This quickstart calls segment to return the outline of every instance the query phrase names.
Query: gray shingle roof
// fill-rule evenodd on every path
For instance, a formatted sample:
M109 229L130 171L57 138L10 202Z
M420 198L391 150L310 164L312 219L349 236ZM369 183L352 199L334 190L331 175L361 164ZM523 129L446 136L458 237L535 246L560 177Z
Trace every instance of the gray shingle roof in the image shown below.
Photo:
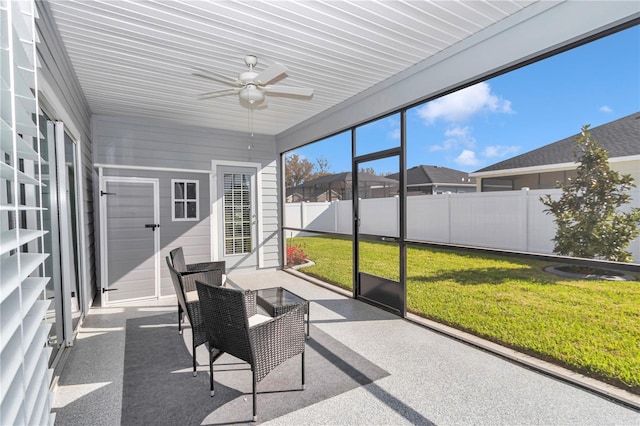
M607 150L610 158L621 157L635 155L640 155L640 111L627 116L591 129L591 138L599 143L603 148ZM474 172L482 172L513 169L571 162L575 161L573 154L576 139L579 134L572 136L528 152L492 165Z
M471 178L471 181L468 180L469 176L467 172L461 171L440 166L426 165L418 165L407 170L407 185L426 184L432 183L435 184L441 184L445 183L452 184L475 184L475 178ZM388 175L389 178L398 179L398 174Z

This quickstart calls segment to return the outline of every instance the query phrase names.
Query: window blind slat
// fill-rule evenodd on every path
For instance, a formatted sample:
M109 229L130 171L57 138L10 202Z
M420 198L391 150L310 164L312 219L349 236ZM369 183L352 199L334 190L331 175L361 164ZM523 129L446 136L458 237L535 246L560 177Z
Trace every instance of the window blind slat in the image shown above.
M0 163L0 316L0 361L2 365L0 403L0 424L52 424L55 417L50 414L51 400L49 388L53 372L47 367L52 348L46 346L50 325L44 320L50 303L44 296L48 278L39 276L40 267L49 254L35 252L44 245L42 196L43 178L40 174L43 161L34 147L42 136L39 130L39 111L37 95L36 34L34 18L36 3L32 0L19 2L0 0L0 91L0 148L3 157Z

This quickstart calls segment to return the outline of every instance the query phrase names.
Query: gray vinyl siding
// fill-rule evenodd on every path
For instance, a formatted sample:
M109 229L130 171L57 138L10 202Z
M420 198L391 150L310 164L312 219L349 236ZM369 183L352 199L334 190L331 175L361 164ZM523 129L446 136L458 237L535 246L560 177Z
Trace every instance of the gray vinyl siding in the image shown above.
M96 165L137 167L144 168L165 168L187 170L211 171L211 160L261 163L262 190L263 231L260 243L264 241L263 252L263 268L276 268L280 266L279 240L278 229L279 225L278 210L279 196L277 164L275 150L275 140L272 136L258 135L252 137L247 133L232 132L177 124L168 121L140 118L94 115L92 119L95 161ZM209 199L209 174L193 173L201 179L207 178L206 186L201 182L200 195L206 197L207 203L201 202L200 218L201 222L206 219L207 228L212 203ZM119 176L157 177L159 172L142 173L142 170L130 169L121 169L117 172ZM192 256L206 253L185 245L185 256L189 263L199 261ZM169 173L162 178L170 183L171 175L175 179L178 173ZM179 241L185 241L178 231L171 230ZM164 184L160 181L161 199ZM199 239L195 245L199 246L203 243ZM208 229L206 236L208 242L210 234ZM210 246L205 251L210 256ZM163 278L166 271L162 268ZM167 230L163 229L163 238ZM110 174L117 173L111 169ZM167 248L163 243L163 251ZM163 214L161 206L161 219Z
M87 312L89 307L95 296L97 290L94 224L94 208L93 157L91 135L91 112L55 25L47 2L35 2L40 18L35 21L40 40L38 47L38 56L41 66L39 70L38 81L41 88L41 106L54 108L47 108L48 113L55 113L52 119L64 121L67 126L72 125L79 134L73 134L74 139L80 142L82 155L80 159L83 189L82 200L84 212L84 230L86 236L83 255L86 267L84 274L84 312ZM42 87L46 84L51 91L45 96L42 92ZM56 99L45 99L52 96Z
M207 170L211 170L211 160L244 161L259 162L265 165L273 161L275 156L275 139L270 136L256 135L252 137L248 134L175 124L169 121L115 116L93 115L94 132L95 162L103 164Z

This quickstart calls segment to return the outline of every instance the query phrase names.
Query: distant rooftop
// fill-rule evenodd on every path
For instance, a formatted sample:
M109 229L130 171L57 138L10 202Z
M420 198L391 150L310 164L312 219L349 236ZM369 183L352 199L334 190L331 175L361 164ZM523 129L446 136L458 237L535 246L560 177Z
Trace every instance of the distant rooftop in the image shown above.
M592 139L598 142L608 153L610 158L640 155L640 111L619 119L590 129ZM576 140L579 133L569 137L517 156L478 170L473 173L492 171L514 169L572 162L576 161L573 155Z
M407 170L407 185L442 184L456 184L475 185L475 178L469 178L469 173L462 171L439 166L429 165L418 165ZM388 176L389 178L398 179L398 174L393 174Z

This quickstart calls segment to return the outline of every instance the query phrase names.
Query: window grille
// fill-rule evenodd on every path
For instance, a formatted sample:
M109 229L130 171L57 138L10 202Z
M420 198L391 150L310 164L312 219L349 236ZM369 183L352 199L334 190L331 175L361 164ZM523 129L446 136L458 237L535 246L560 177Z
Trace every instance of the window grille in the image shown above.
M177 221L195 221L199 220L199 182L196 180L178 180L172 179L172 220Z

